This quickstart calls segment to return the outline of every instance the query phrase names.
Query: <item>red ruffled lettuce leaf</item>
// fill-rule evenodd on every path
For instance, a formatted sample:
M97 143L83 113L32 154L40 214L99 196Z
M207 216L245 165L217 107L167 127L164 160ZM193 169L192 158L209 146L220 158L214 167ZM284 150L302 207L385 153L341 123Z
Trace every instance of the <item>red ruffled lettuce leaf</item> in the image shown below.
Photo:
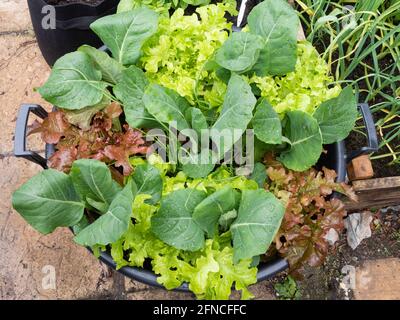
M117 118L121 115L123 111L119 103L115 102L114 102L105 108L104 112L107 116L108 118L112 119Z
M63 136L64 136L71 126L65 118L63 111L56 111L48 114L48 118L44 119L42 123L40 123L36 120L31 126L30 131L29 129L29 134L40 133L43 141L50 144L54 144L58 143Z
M329 244L325 237L332 228L340 234L344 226L344 218L347 214L341 199L328 197L335 191L345 194L352 199L356 199L354 192L349 185L335 182L336 174L333 170L323 168L321 172L313 168L303 172L296 172L286 169L270 155L266 155L265 160L269 182L265 187L272 192L279 198L286 203L286 211L279 231L275 239L276 248L279 254L288 260L292 271L298 271L303 265L317 266L322 264L329 250Z
M92 117L89 128L84 130L74 125L69 124L65 116L64 111L60 110L49 113L49 116L42 123L34 122L31 126L30 134L36 133L40 133L43 140L47 143L56 144L56 152L49 158L49 167L68 173L72 165L75 160L84 158L100 160L118 167L122 167L124 175L129 175L133 170L129 162L129 157L138 154L145 154L148 148L141 132L135 129L129 128L126 124L122 129L119 123L119 117L122 112L121 106L117 103L111 103L109 106L98 112ZM114 176L120 181L124 180L114 171Z
M130 175L133 169L129 162L129 157L136 154L144 154L148 151L148 147L146 146L141 132L128 127L127 125L124 125L125 132L115 135L115 145L109 145L104 148L104 154L110 161L115 160L114 166L118 167L122 166L124 175Z
M77 158L78 152L77 148L73 147L69 148L64 148L60 150L57 150L50 158L48 162L49 167L60 171L69 172L71 168L73 163Z

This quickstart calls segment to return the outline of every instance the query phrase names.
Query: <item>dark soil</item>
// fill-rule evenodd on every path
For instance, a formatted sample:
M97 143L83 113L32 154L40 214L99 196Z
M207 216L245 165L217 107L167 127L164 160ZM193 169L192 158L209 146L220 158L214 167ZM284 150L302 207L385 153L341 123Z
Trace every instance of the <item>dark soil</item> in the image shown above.
M242 22L240 27L244 27L247 23L247 17L250 12L254 7L255 6L261 2L263 0L248 0L246 4L246 8L243 21ZM193 6L189 5L185 10L185 15L190 15L196 12L196 10L197 6ZM237 21L237 17L235 16L231 16L227 13L226 18L230 23L231 21L235 27ZM237 1L237 10L239 11L241 3L241 1ZM221 0L214 0L210 3L215 3L222 2ZM172 14L174 10L172 9L171 8L170 14Z
M369 239L364 239L354 251L348 246L345 233L341 234L340 239L331 251L326 260L323 266L316 268L306 267L302 274L304 278L296 281L301 294L301 299L324 300L339 300L347 298L344 291L340 288L340 284L344 276L341 272L342 268L347 265L358 267L362 265L365 260L373 260L394 257L400 258L400 208L393 208L386 211L382 210L375 213L373 222L371 224L372 235ZM276 277L268 282L268 286L273 293L275 284L282 281L286 277L286 273ZM352 293L347 297L352 298Z
M105 0L45 0L45 2L51 5L59 5L78 4L85 4L89 5L94 6L98 5L104 1Z

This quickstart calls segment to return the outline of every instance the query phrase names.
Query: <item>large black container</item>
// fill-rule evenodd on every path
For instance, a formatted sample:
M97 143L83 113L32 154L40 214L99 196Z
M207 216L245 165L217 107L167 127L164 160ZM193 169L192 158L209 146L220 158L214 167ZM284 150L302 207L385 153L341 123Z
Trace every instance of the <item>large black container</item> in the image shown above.
M346 177L346 163L358 155L376 151L378 146L376 133L373 119L367 104L360 104L359 108L363 116L368 138L368 146L360 148L359 150L347 156L344 140L324 147L327 152L322 155L318 164L320 167L325 166L336 171L337 175L337 181L340 182L344 181ZM54 151L54 145L47 144L45 150L45 158L32 151L26 150L26 143L27 125L30 112L43 119L47 117L47 113L41 106L25 104L21 106L17 120L16 125L14 148L14 153L16 157L22 157L42 166L43 168L47 168L47 160ZM260 264L257 278L258 282L267 279L288 268L288 264L286 260L278 257L267 263ZM145 269L133 267L125 267L118 270L123 274L128 277L150 285L161 287L156 280L157 276L152 271ZM116 266L109 252L102 252L100 258L100 260L115 270ZM176 290L187 291L189 287L185 284Z
M44 6L48 6L45 0L28 0L28 5L32 23L39 46L43 56L47 63L52 66L57 59L67 53L74 51L83 44L99 47L102 43L95 33L90 30L89 25L99 18L116 12L117 6L120 0L105 0L97 5L92 5L80 3L75 3L53 6L55 11L55 29L47 28L43 28L42 21L49 12ZM44 21L48 22L47 17ZM49 22L44 25L48 26Z

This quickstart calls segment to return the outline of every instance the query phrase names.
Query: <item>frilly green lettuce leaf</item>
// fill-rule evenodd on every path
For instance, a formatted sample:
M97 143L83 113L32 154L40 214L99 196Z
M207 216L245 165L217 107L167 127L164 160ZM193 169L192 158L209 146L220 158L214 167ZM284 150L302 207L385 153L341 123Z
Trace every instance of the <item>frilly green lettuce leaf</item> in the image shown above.
M229 299L233 285L236 290L241 290L241 298L244 300L250 299L254 297L252 293L248 289L249 285L256 283L257 279L257 268L253 267L252 269L250 266L253 260L249 259L243 260L236 264L233 263L233 249L229 247L226 247L222 249L213 250L214 255L219 267L219 271L209 275L205 293L201 297L198 292L198 297L206 299Z
M300 110L312 114L316 108L324 101L328 100L335 97L339 94L341 89L339 85L328 87L334 80L330 73L329 65L319 56L318 52L311 43L304 41L297 44L297 55L298 57L295 70L282 77L273 77L269 76L263 77L254 76L249 79L250 83L254 83L261 91L261 96L266 98L278 114L283 114L291 110Z
M204 66L208 59L212 56L216 49L220 47L228 37L228 30L232 27L225 18L226 12L234 12L236 5L236 1L225 1L221 3L198 7L195 11L199 14L184 15L184 10L180 8L174 11L170 18L161 17L158 32L143 45L143 55L139 62L149 79L153 82L174 90L184 97L193 105L199 98L203 98L212 107L220 106L225 91L220 89L224 87L223 82L217 78L215 72L204 70ZM214 83L223 83L218 86Z
M258 188L257 182L249 179L243 176L234 176L225 166L221 166L212 173L205 178L201 179L196 179L187 182L187 187L205 191L208 192L211 190L214 191L224 188L228 185L235 189L242 190L251 189L249 190L254 190Z

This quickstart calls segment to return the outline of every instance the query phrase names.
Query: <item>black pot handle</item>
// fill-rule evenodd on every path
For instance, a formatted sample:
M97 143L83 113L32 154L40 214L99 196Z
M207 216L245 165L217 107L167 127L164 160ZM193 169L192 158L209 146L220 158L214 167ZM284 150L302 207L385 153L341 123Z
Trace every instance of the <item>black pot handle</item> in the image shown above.
M367 146L364 146L357 150L351 152L346 158L347 162L348 162L357 157L361 155L372 153L378 151L379 147L378 146L378 140L374 120L368 104L366 103L361 103L357 105L361 112L363 120L365 125L367 136L367 142L368 142Z
M20 108L18 116L16 122L15 137L14 142L14 155L17 157L21 157L33 162L41 166L45 169L47 169L47 160L43 157L34 151L26 150L27 126L30 112L34 113L34 114L44 120L48 115L47 111L39 105L33 104L23 104Z

